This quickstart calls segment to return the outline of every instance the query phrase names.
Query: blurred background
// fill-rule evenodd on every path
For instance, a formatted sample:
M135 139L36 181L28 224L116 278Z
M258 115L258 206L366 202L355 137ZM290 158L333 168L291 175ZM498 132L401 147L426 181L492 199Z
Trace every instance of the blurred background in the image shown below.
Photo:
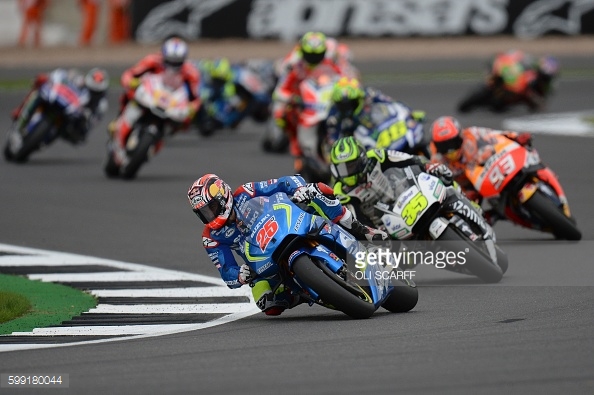
M480 36L511 35L521 38L535 38L546 35L581 35L594 33L594 0L464 0L421 0L417 1L359 0L159 0L0 0L0 46L20 46L96 45L115 44L132 40L144 43L156 43L173 34L180 35L191 41L206 38L240 38L293 40L308 30L320 30L331 36L351 37L367 37Z

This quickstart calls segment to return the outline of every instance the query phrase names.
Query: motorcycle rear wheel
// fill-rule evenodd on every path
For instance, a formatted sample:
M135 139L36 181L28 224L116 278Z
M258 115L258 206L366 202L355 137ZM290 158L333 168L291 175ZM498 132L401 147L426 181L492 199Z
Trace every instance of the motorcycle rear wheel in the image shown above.
M317 293L324 303L329 304L338 310L355 319L362 319L371 317L376 309L371 299L365 300L356 295L348 290L347 284L341 285L345 281L338 276L331 278L326 272L322 270L306 255L301 255L295 261L292 268L298 279L310 287Z
M464 236L456 229L448 226L437 240L451 242L451 251L464 251L469 250L465 254L466 262L464 265L466 269L486 283L497 283L503 278L503 270L499 265L495 265L487 254L471 241ZM507 264L505 268L507 271ZM500 254L498 253L498 259Z
M575 241L581 240L582 235L580 230L577 227L573 219L566 217L564 213L549 199L540 191L536 191L532 197L524 203L530 212L534 214L543 221L545 225L551 227L552 232L557 239L561 239Z

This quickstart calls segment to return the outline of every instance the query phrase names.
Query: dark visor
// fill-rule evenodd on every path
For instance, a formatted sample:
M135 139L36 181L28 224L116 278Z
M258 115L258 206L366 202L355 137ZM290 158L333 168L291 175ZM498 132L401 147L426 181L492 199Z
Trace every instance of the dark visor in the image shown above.
M364 170L364 162L359 158L348 162L340 163L335 165L338 176L342 178L346 177L360 173Z
M462 140L460 136L458 136L452 139L440 142L434 142L437 152L444 154L450 151L456 150L460 149L460 148L462 144Z
M335 103L336 107L340 114L344 116L348 116L352 115L354 111L357 107L359 103L357 99L345 99Z
M194 212L200 219L204 224L208 224L221 214L226 203L222 199L222 197L215 197L207 204L199 209L193 209Z
M310 53L304 52L303 54L303 58L307 63L316 65L322 62L325 56L325 51L318 53Z

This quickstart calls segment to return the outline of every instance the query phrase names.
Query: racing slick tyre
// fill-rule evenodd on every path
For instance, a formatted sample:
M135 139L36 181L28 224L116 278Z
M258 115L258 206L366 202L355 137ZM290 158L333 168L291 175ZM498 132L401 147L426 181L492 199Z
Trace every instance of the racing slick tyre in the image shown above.
M536 191L531 198L524 203L524 205L527 209L541 220L545 226L549 227L555 238L560 239L575 241L581 240L582 235L580 230L576 227L575 220L564 215L560 208L558 207L540 191Z
M496 252L497 258L497 263L500 268L501 268L502 274L505 274L508 268L508 258L506 253L497 245L495 245Z
M394 288L389 296L382 305L382 307L391 312L396 313L401 313L410 311L415 307L418 301L418 290L416 287L400 281L393 281Z
M37 124L29 134L22 138L22 145L15 153L10 146L10 139L7 141L4 154L6 160L21 163L27 162L31 153L39 149L48 131L51 127L51 121L44 118ZM16 130L10 133L20 133Z
M108 157L106 163L104 167L104 171L105 175L109 178L117 178L119 175L119 167L116 163L113 157L113 153L108 153Z
M437 240L443 241L447 241L448 250L453 251L465 251L465 257L466 261L464 267L471 273L487 283L497 283L502 279L503 271L501 267L493 262L485 251L464 236L455 228L448 226L442 234Z
M130 180L135 178L138 171L144 162L148 161L148 154L149 150L155 141L155 136L150 133L143 133L140 138L136 146L133 150L129 155L129 161L127 165L121 168L121 174L122 178Z
M305 255L298 256L292 266L293 271L300 281L306 284L318 294L323 303L329 305L351 317L357 319L362 319L371 317L376 309L370 296L354 283L347 283L343 278L332 272L322 264L318 267L309 257Z

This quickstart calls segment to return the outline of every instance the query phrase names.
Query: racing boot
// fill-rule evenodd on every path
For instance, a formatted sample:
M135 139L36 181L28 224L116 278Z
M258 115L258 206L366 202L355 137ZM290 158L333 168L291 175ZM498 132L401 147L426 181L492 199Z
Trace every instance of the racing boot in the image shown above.
M372 228L365 225L355 219L350 210L346 209L344 214L340 220L339 219L339 224L346 229L358 240L377 241L388 240L389 238L388 234L378 229Z
M284 298L279 298L273 293L269 282L265 280L261 280L254 283L253 282L252 293L257 306L267 315L272 316L278 316L288 308L292 307L289 301Z
M121 117L114 121L114 131L112 136L110 140L110 148L112 152L115 162L120 166L125 166L128 161L125 145L128 137L133 128L126 122L124 117Z

